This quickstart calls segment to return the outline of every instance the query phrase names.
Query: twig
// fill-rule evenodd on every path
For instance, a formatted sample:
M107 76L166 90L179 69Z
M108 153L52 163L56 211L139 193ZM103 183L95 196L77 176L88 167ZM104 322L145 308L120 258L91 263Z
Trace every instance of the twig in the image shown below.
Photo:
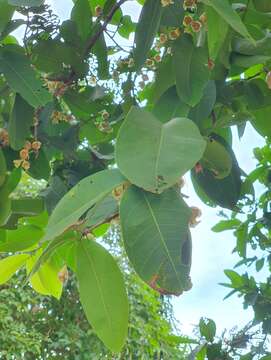
M106 30L107 26L112 19L116 11L120 8L123 3L127 1L128 0L121 0L113 6L105 19L103 24L100 28L88 41L86 45L85 53L87 54L92 48L95 44L103 32Z
M113 41L118 48L124 52L129 53L131 52L125 49L117 43L113 36L106 30L105 31L105 32L109 38Z

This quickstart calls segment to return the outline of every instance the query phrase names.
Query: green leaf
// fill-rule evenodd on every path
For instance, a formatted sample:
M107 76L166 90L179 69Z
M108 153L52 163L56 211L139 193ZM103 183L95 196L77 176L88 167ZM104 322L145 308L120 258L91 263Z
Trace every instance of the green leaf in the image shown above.
M104 34L102 33L99 38L95 44L93 48L93 52L96 56L98 61L98 75L100 79L106 79L109 75L109 64L107 54L107 45L105 41Z
M162 11L162 15L160 25L163 26L175 27L179 27L183 20L184 14L184 9L183 5L181 1L174 1L174 3L167 6L163 7Z
M241 276L236 272L232 270L224 270L225 275L230 279L233 287L236 288L242 288L244 284L242 276Z
M116 161L122 173L134 184L151 192L160 193L165 189L175 184L181 176L194 166L197 161L201 158L206 147L206 143L201 136L197 127L193 122L185 118L176 118L164 124L159 121L150 113L134 106L130 111L121 127L117 138L116 149Z
M217 233L220 232L227 230L234 230L238 228L240 226L241 222L240 220L236 219L232 219L230 220L223 220L221 221L212 228L212 231L217 232Z
M62 236L57 237L48 244L39 255L35 262L31 268L28 275L28 279L32 278L35 274L40 268L44 264L49 261L52 256L62 247L65 245L75 243L75 240L79 240L79 234L73 231L70 231L66 233L61 235Z
M152 45L156 34L159 28L162 13L162 9L161 2L156 0L146 0L142 9L135 33L135 41L136 47L134 51L134 56L135 66L138 71L143 65L147 57L149 51Z
M10 256L2 260L0 260L0 285L1 285L7 282L13 275L18 270L23 266L29 257L29 255L22 254L18 255Z
M7 168L5 157L3 153L2 149L0 149L0 188L4 183L6 178L6 174Z
M209 116L214 108L216 101L216 86L215 81L209 81L204 89L202 97L200 101L196 106L191 109L188 116L187 117L192 120L197 124L200 129L203 127L204 120L206 120Z
M253 111L254 119L251 119L251 123L257 132L261 135L265 137L267 137L271 139L271 128L270 124L268 120L270 115L271 107L271 106L270 106L257 110Z
M201 318L200 320L199 327L201 336L205 337L205 338L208 342L212 342L213 341L216 334L216 325L214 321L210 319L205 319Z
M81 38L84 44L89 37L91 33L92 29L92 14L89 2L88 0L77 0L72 10L71 16L71 20L72 20L76 23L78 31L78 33Z
M37 272L32 276L31 275L30 281L31 285L35 291L43 295L48 295L53 296L57 299L60 299L62 293L63 283L59 280L58 275L59 271L61 270L56 261L52 258L51 258L41 266ZM26 265L27 273L30 274L36 262L40 258L41 250L35 253L37 254L32 256L27 260Z
M7 237L5 242L0 243L0 253L7 252L16 252L24 250L29 248L38 243L41 238L43 234L42 230L36 226L32 225L21 225L17 230L13 230L7 231Z
M255 265L256 267L256 271L258 272L263 268L265 261L265 259L263 258L258 260L257 260Z
M20 6L33 7L37 7L41 6L44 2L46 0L8 0L8 3L15 6Z
M171 294L180 295L184 290L188 290L191 287L189 274L191 265L191 239L188 227L188 222L191 215L191 211L179 194L177 188L169 189L159 196L142 190L132 185L124 194L121 200L120 211L121 227L125 249L131 263L140 277L147 283L162 294Z
M18 51L15 51L13 47L12 49L12 51L10 47L6 48L0 48L0 70L3 72L6 79L10 86L14 91L19 93L30 105L36 108L44 105L51 100L51 96L49 92L43 88L42 82L37 78L36 74L32 68L28 59L25 55Z
M175 75L173 70L172 61L172 56L168 56L167 58L163 59L163 60L158 68L158 69L155 76L155 81L151 89L151 93L150 95L151 99L155 104L161 96L170 88L174 85L175 85Z
M56 73L60 72L64 70L64 66L69 66L75 62L75 55L74 57L75 51L73 47L67 46L67 44L55 39L54 40L50 39L51 40L41 40L33 47L32 54L32 61L35 66L40 70L47 73Z
M8 129L10 144L13 149L18 150L22 149L24 147L26 140L30 137L31 133L30 128L34 123L34 108L27 103L19 94L17 94L15 100L14 106L11 115L8 125Z
M216 29L207 32L208 39L209 57L214 61L215 61L224 42L226 38L228 31L228 25L223 18L224 17L218 16L218 15L214 8L210 6L205 6L205 9L208 21L208 25L209 29Z
M80 299L85 313L90 324L98 336L111 351L115 352L119 352L122 348L126 340L128 324L128 299L126 294L124 281L121 273L113 257L100 245L93 241L86 240L80 242L77 248L77 257L76 274L78 279Z
M241 19L238 15L233 9L231 4L230 4L229 0L202 0L205 4L212 7L216 12L218 17L222 17L233 29L244 37L250 39L253 43L254 41L246 27L243 23Z
M49 240L59 235L69 228L71 225L75 224L82 215L95 204L111 192L114 188L123 184L126 180L116 168L111 170L107 170L101 171L83 179L65 195L57 205L52 214L49 220L44 239L44 241Z
M187 35L183 35L174 42L173 51L173 67L176 80L177 92L181 100L191 106L195 106L200 100L202 98L204 89L208 82L210 74L208 67L208 56L207 51L203 48L198 48L194 46L191 36Z
M103 199L95 204L88 212L86 216L86 219L83 225L85 229L86 228L90 228L98 225L103 223L106 220L110 221L110 217L111 218L118 213L118 204L115 198L111 195L110 195L108 196L107 196Z
M0 0L0 10L1 8L0 17L0 34L1 34L11 19L13 15L14 11L14 7L10 5L9 4L7 0Z
M48 158L47 158L44 147L40 149L37 155L31 154L33 156L30 156L30 161L31 165L29 170L27 171L30 176L34 178L39 180L41 179L48 180L50 175L51 170Z
M175 85L174 87L169 88L159 99L156 103L153 109L153 113L160 121L164 123L176 117L185 117L189 114L190 107L181 101L177 94Z

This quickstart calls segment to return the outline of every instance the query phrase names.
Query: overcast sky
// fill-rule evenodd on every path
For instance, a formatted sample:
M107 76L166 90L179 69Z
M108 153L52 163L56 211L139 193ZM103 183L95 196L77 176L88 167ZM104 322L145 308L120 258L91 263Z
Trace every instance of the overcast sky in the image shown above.
M201 224L192 230L193 240L193 261L191 274L193 285L192 290L173 300L175 314L181 325L181 327L185 333L191 332L193 325L198 323L201 316L209 317L216 321L220 333L225 328L229 329L236 325L241 326L247 323L253 316L252 311L248 310L244 311L242 307L242 301L236 295L223 302L223 297L228 293L228 289L217 284L221 282L225 282L226 278L222 270L232 268L239 259L231 254L236 241L230 232L225 232L220 234L216 234L211 231L211 227L221 219L217 215L218 209L209 208L203 204L195 194L192 187L188 176L183 192L189 195L189 204L200 207L203 213ZM239 162L244 170L248 172L255 167L255 162L253 158L252 149L263 144L262 138L249 125L241 142L240 142L235 133L234 140L234 149ZM69 18L72 0L49 0L56 13L57 13L64 19ZM125 14L129 13L135 21L138 18L139 10L138 4L134 1L128 1L123 8Z

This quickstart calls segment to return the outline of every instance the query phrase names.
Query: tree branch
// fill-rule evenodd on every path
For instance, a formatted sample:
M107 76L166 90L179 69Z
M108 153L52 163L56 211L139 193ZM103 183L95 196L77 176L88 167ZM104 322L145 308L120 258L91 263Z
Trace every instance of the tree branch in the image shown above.
M120 8L123 3L127 1L128 0L121 0L113 6L105 19L103 24L97 33L94 34L88 41L86 45L85 53L87 54L92 48L95 44L103 32L106 30L107 26L112 19L116 11Z

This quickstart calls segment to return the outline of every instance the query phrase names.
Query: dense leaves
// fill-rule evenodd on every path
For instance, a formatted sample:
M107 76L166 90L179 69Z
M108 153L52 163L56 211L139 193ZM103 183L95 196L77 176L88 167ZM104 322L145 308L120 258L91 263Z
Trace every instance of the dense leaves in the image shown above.
M44 0L24 1L0 0L0 227L1 237L0 250L7 254L1 262L4 268L1 283L6 282L21 267L26 267L30 283L37 292L59 298L64 287L61 279L67 266L77 273L82 304L89 321L98 335L110 349L119 352L124 343L128 324L127 301L121 275L111 255L94 240L105 234L113 222L120 222L126 253L139 276L159 293L179 295L190 287L191 247L190 225L195 225L198 211L191 211L180 195L181 177L191 170L193 184L199 198L207 204L234 210L234 217L216 226L213 230L234 229L237 240L236 251L248 264L248 243L259 243L261 249L268 250L270 233L270 210L269 205L270 171L269 146L257 157L261 164L255 173L245 176L232 149L232 128L236 127L241 138L249 121L263 137L270 138L269 110L271 105L270 38L270 6L268 1L192 0L149 0L133 3L142 12L135 24L125 10L124 1L75 0L70 19L61 22ZM256 321L262 322L262 331L269 334L268 299L268 283L258 285L250 276L227 271L231 289L244 295L246 304L253 306ZM200 329L208 344L200 344L195 354L199 358L215 359L224 356L223 346L215 341L215 327L211 320L201 321ZM237 219L237 213L243 211L244 202L252 207L255 179L260 179L268 189L249 213L247 220ZM43 185L40 193L27 197L15 189L24 182L26 174L32 179L41 180ZM258 272L270 261L268 255L254 261ZM18 27L24 35L16 40L12 33ZM263 212L260 221L256 215L260 208Z

